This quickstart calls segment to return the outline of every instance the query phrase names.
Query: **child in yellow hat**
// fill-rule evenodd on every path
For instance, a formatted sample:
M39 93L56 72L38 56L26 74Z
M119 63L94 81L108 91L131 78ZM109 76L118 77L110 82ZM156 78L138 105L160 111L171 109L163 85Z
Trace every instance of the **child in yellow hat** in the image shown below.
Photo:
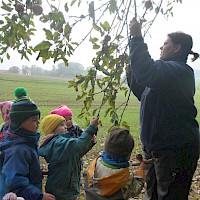
M66 122L66 125L68 133L71 137L76 138L81 136L84 130L83 129L78 126L80 125L75 124L73 118L74 115L71 109L66 105L62 104L55 109L51 111L50 110L50 114L56 114L61 116L65 118ZM86 154L88 151L92 149L92 148L96 143L96 136L94 135L87 150L84 154ZM80 159L80 172L83 168L83 161L84 160Z
M78 198L80 191L80 159L86 151L92 139L93 135L97 133L97 128L99 124L99 118L92 118L89 125L80 137L76 138L70 137L69 132L66 132L67 129L65 121L65 118L56 114L51 114L43 118L41 122L41 129L44 136L41 145L39 149L39 155L45 158L45 159L48 164L48 173L47 180L45 188L46 192L50 193L56 196L56 200L74 200Z

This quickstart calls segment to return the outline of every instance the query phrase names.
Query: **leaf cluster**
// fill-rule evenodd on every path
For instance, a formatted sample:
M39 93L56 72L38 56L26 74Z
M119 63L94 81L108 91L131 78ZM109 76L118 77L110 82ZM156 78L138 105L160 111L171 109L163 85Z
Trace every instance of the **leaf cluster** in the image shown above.
M73 55L76 49L85 41L91 42L95 55L92 59L92 65L88 71L88 75L77 75L75 80L69 81L69 86L74 88L78 93L77 100L84 100L84 106L81 111L79 117L83 117L87 120L90 115L100 115L102 106L108 107L103 116L110 115L112 124L128 126L122 119L124 110L128 104L130 93L129 89L123 85L124 80L122 78L129 64L128 54L129 32L128 22L135 16L142 24L143 35L146 36L158 15L161 14L166 17L173 16L173 8L175 3L182 3L182 0L171 0L167 1L159 0L152 0L150 6L145 7L145 1L119 0L104 0L94 1L74 0L68 1L62 4L61 0L50 1L46 0L41 1L29 0L25 3L21 0L3 0L1 8L0 29L0 59L2 63L6 55L8 60L10 57L9 49L16 50L22 56L20 57L29 60L30 56L37 54L36 60L41 59L44 63L52 58L54 63L61 59L67 67L69 57ZM84 36L80 41L73 40L73 35L79 33L74 32L81 24L91 22L88 31L87 28ZM48 5L40 16L34 15L31 5L38 3L39 6ZM116 99L119 91L123 91L127 100L120 105L116 105ZM37 36L38 20L45 36L39 35L37 44L31 44L33 38ZM93 108L93 102L98 93L102 101L100 108ZM23 13L16 8L17 3L24 5ZM71 14L74 9L79 10L78 14L72 16ZM123 106L123 111L120 115L117 110ZM84 7L88 8L86 12L85 11Z

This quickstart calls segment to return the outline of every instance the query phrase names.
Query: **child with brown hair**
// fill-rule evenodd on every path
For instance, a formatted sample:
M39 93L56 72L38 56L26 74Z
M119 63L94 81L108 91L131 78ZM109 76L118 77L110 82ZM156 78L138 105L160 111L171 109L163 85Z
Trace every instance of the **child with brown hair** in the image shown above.
M104 150L99 157L93 160L91 164L84 172L85 188L86 196L86 200L123 200L131 198L136 196L142 191L144 184L145 173L144 172L144 165L142 165L135 170L135 174L131 172L131 168L129 166L129 160L131 156L131 153L134 147L134 141L128 130L122 128L114 127L107 136L104 146Z
M48 164L48 173L47 180L45 188L46 192L56 195L56 200L75 200L78 198L80 191L80 158L84 155L87 150L93 136L93 135L97 133L97 128L99 124L99 118L93 118L90 120L90 124L80 137L76 138L72 138L67 130L65 118L59 115L55 114L51 114L43 118L41 122L41 129L44 136L41 145L39 149L39 155L45 158L45 159Z

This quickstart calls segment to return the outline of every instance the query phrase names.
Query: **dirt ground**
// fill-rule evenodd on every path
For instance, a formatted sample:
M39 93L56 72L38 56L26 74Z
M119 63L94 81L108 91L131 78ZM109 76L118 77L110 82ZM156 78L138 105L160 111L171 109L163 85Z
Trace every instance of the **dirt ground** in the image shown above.
M198 166L196 170L194 175L190 192L189 199L190 200L200 200L200 160L199 158L198 165ZM142 192L138 197L132 198L128 199L130 200L143 200L145 191L145 189L144 188ZM82 185L80 193L80 200L85 200L85 196L84 189L83 185ZM88 155L85 159L85 163L84 164L86 165L92 160ZM42 158L41 161L43 169L47 169L47 167L45 162ZM45 178L47 177L44 177L43 182L43 189L44 191L45 182ZM91 157L95 157L95 154L89 154L94 156Z
M190 194L188 199L191 200L200 200L200 160L199 158L198 165L198 166L196 170L193 178L192 185L190 190ZM145 189L144 188L142 192L138 197L132 198L128 199L130 200L143 200L144 198ZM84 190L82 187L81 192L80 200L85 200L85 195Z

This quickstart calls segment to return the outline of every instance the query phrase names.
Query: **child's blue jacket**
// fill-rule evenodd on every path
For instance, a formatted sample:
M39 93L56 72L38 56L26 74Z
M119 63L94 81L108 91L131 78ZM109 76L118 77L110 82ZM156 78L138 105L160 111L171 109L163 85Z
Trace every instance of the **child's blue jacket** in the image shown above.
M76 138L71 138L69 134L65 133L66 134L61 134L54 137L44 145L39 148L39 155L45 158L48 164L48 175L46 185L46 192L53 194L58 198L65 200L72 200L76 199L79 195L80 189L80 158L84 155L88 148L91 148L91 140L93 136L97 131L97 129L90 125L89 125L86 131L84 131L80 137Z
M0 198L1 200L5 193L10 192L14 192L19 196L29 200L38 200L42 199L42 193L41 189L42 183L42 176L39 161L37 148L38 138L38 134L20 129L14 134L12 130L4 131L4 138L2 142L0 142Z

